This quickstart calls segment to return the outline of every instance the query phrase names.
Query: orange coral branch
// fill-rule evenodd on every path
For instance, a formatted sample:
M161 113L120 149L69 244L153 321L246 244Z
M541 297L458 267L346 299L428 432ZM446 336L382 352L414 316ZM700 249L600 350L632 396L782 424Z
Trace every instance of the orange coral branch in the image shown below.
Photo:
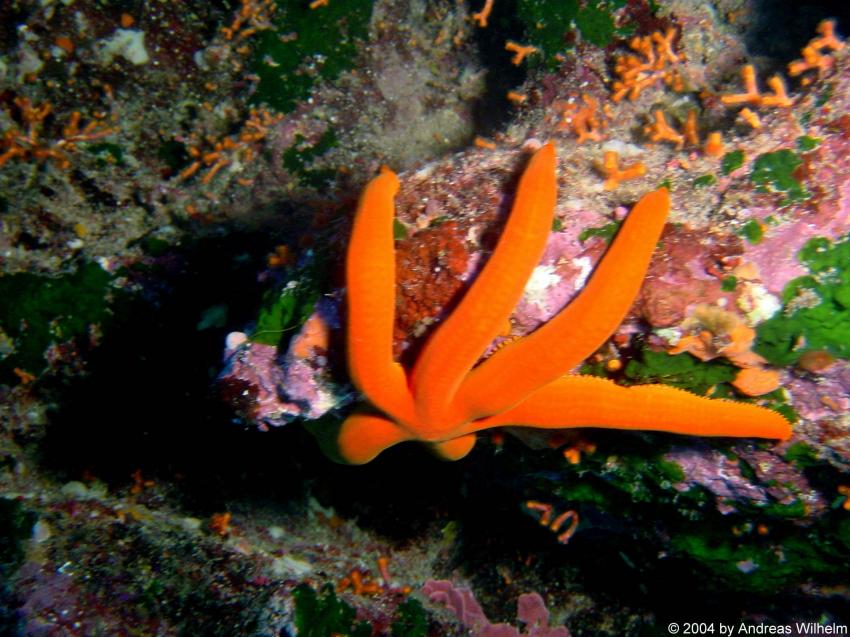
M614 151L606 151L604 155L601 163L596 165L597 170L603 174L606 178L604 185L605 190L612 190L618 187L620 182L641 177L645 175L647 170L645 165L639 162L623 168L619 167L619 155Z
M522 63L527 56L538 51L538 49L531 45L522 45L513 41L506 41L505 50L515 53L511 61L513 65L517 66Z
M481 11L473 13L472 19L477 22L479 27L484 28L488 27L488 19L493 7L494 0L486 0L484 6Z

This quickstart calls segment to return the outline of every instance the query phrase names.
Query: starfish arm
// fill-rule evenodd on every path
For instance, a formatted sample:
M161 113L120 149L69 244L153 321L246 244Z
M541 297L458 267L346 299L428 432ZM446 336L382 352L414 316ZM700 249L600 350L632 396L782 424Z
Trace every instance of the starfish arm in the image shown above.
M337 443L338 452L343 459L352 464L366 464L387 448L396 444L412 438L411 434L391 420L378 414L355 412L344 421L339 432Z
M368 184L362 195L354 222L347 254L346 273L348 308L348 358L350 375L354 384L369 400L373 405L399 422L411 422L414 417L413 401L404 369L393 358L393 332L395 316L395 259L392 229L394 213L394 197L399 187L398 179L392 171L385 170Z
M475 444L476 440L476 435L473 433L436 443L432 443L432 450L440 457L446 460L458 460L463 458L471 451Z
M526 396L566 373L599 348L617 327L632 304L641 286L654 249L662 232L669 209L669 193L663 188L646 195L634 206L611 245L595 269L588 283L576 298L552 319L530 335L504 347L471 372L458 391L456 404L459 411L469 420L485 417L505 410L518 403Z
M506 412L468 424L463 431L477 431L496 426L510 425L554 429L578 427L590 427L647 430L705 436L720 436L786 439L792 434L789 422L777 412L751 404L702 397L680 389L662 385L619 386L609 380L588 376L567 376L553 382L530 395L527 399Z
M457 307L431 337L418 358L411 377L411 385L415 399L419 421L437 433L454 424L451 414L453 397L463 379L505 324L521 295L527 280L542 255L551 225L557 195L554 148L550 142L534 154L520 180L512 210L495 250Z

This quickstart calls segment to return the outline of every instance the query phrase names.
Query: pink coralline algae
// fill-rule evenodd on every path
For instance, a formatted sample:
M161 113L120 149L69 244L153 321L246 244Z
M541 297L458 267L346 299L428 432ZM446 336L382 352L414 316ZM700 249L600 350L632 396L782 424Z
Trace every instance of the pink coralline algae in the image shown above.
M688 491L694 486L700 486L714 495L716 499L716 507L721 513L726 514L736 511L734 504L738 502L753 502L766 505L768 498L764 488L754 485L743 475L739 462L730 458L719 450L702 450L680 447L676 447L665 455L665 460L676 463L684 472L685 480L673 486L680 492Z
M519 596L517 603L517 619L525 625L525 632L505 623L494 624L490 622L469 588L456 586L449 580L431 580L424 584L422 590L430 601L445 605L465 627L469 628L473 637L571 637L567 627L549 627L549 612L542 597L536 593L526 593Z
M299 332L291 341L285 353L280 356L277 346L250 341L247 335L237 332L228 335L225 353L225 367L219 376L218 383L223 398L237 407L240 416L254 423L262 430L286 424L298 418L317 419L333 409L343 406L353 399L351 393L343 390L332 380L327 357L327 331L339 328L337 305L330 299L322 299Z

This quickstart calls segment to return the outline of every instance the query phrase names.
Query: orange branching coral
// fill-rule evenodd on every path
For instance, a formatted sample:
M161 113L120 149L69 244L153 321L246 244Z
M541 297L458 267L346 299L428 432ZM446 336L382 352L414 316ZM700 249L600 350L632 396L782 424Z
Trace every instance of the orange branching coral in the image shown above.
M718 131L712 131L708 136L702 151L709 157L721 157L724 153L724 146L721 133Z
M367 574L362 573L360 570L355 568L350 571L348 575L341 578L337 585L336 592L342 592L350 588L355 595L375 595L380 594L383 590L381 585Z
M269 131L269 127L282 119L283 115L279 114L273 114L264 109L251 109L249 117L244 124L241 131L236 136L228 136L218 141L207 138L207 142L211 143L212 148L206 151L202 150L201 144L190 145L187 150L193 161L179 173L178 180L185 180L197 173L202 167L207 167L207 171L202 178L202 184L208 184L220 170L238 160L245 163L252 161L256 153L255 144L266 137Z
M755 337L755 331L743 322L738 315L714 306L700 305L682 325L685 331L690 333L680 339L667 353L674 355L687 352L705 362L722 356L741 369L733 383L738 390L747 395L756 396L771 392L780 386L780 377L778 371L765 368L766 360L751 350Z
M593 454L596 450L596 444L582 440L579 441L563 450L562 454L569 463L575 465L580 462L582 453Z
M687 114L683 129L683 134L687 143L693 146L698 146L699 142L699 135L697 123L697 113L696 109L690 109Z
M553 518L554 506L548 503L530 500L525 503L526 508L530 510L541 514L539 520L540 525L548 527L553 533L558 533L563 525L569 521L569 524L566 529L558 534L557 539L559 543L566 544L574 534L579 523L579 518L578 513L574 510L567 510Z
M493 0L486 0L484 6L481 11L472 14L472 19L477 22L479 27L484 28L488 26L488 19L493 7Z
M802 59L793 61L788 66L788 71L791 76L798 76L810 70L817 70L817 76L821 77L834 66L834 58L823 50L834 52L844 48L845 43L837 38L835 34L835 20L824 20L818 25L817 30L819 37L814 38L801 51ZM802 83L806 84L810 82L811 78L804 78Z
M845 511L846 510L850 511L850 485L840 485L836 488L839 494L845 497L842 507Z
M661 82L677 91L683 90L684 85L681 75L674 66L682 61L682 56L674 52L673 41L678 33L672 26L664 34L657 32L647 36L633 38L629 44L630 48L637 53L620 56L615 61L615 73L620 77L612 84L613 92L612 99L617 103L625 97L634 101L644 90Z
M270 17L276 8L275 0L242 0L242 5L239 11L234 17L230 26L220 29L226 40L240 40L250 36L258 31L273 28Z
M275 246L274 253L269 255L267 258L267 265L271 268L279 268L290 265L295 261L295 255L290 247L284 243L279 245Z
M376 581L367 571L362 571L357 568L353 569L337 583L337 592L342 592L350 589L356 595L376 595L388 592L399 593L406 595L410 593L412 589L408 586L397 587L393 586L389 568L389 558L382 554L376 560L381 582Z
M527 95L525 94L514 91L508 91L506 95L507 99L514 104L519 105L525 103L527 100Z
M20 117L23 123L23 128L13 127L7 130L0 139L0 167L14 158L42 161L53 160L60 169L68 169L71 165L69 154L75 152L79 143L93 141L111 135L117 131L106 125L103 119L95 118L83 126L80 125L82 116L79 111L72 112L70 119L62 130L62 138L52 142L46 142L41 139L42 130L45 120L52 110L52 106L48 102L35 107L28 98L18 97L13 101L20 111Z
M686 144L693 148L698 148L700 143L697 110L693 109L689 110L684 123L680 132L669 123L663 111L656 109L653 113L653 121L644 127L644 132L652 143L668 141L676 145L676 149L682 149ZM709 133L703 149L704 154L710 157L717 157L723 154L723 145L721 133L716 131Z
M649 138L651 142L655 143L663 141L669 141L675 144L678 149L683 148L685 141L685 136L676 131L667 121L665 114L661 109L656 109L653 113L653 122L644 127L644 132Z
M725 95L721 96L721 102L726 106L746 103L758 105L761 98L757 85L754 65L745 65L741 70L741 74L745 89L744 93Z
M581 99L584 105L580 106L574 102L558 102L555 107L560 110L561 120L558 125L558 130L571 130L578 136L578 144L588 140L595 141L601 141L604 137L601 131L603 124L597 112L599 108L599 102L597 98L587 94L582 94Z
M209 526L210 530L222 537L226 537L231 534L232 528L231 524L232 516L231 512L225 512L221 513L215 513L210 517Z
M767 85L773 92L764 94L760 93L757 84L755 69L753 65L746 65L740 70L745 89L743 93L721 95L720 100L724 105L731 106L745 104L756 106L781 107L790 107L794 101L788 96L786 86L781 76L775 75L767 80Z
M153 487L156 483L152 480L144 478L141 469L137 468L131 475L133 479L133 485L130 490L131 494L137 495L141 493L145 490Z
M738 114L740 118L754 129L758 129L761 128L761 120L757 114L749 108L745 107Z
M619 157L617 152L613 151L606 151L603 157L603 161L596 165L597 170L603 174L606 178L604 185L605 190L612 190L618 187L621 181L628 180L644 176L647 170L645 165L639 162L622 168L619 165Z
M522 45L513 41L506 41L505 50L515 53L511 61L515 66L517 66L522 63L525 58L526 57L531 54L537 52L537 48L531 45Z

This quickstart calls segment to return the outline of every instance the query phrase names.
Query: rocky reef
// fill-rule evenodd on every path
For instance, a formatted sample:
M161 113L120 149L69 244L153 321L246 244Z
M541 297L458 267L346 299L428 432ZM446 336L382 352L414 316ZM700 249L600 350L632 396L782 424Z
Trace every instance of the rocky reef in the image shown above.
M850 12L817 4L776 10L765 2L627 2L338 0L102 3L10 2L0 5L0 392L0 634L387 636L661 634L671 622L786 627L812 622L822 629L847 626L850 535L850 54L845 42ZM671 212L638 296L619 329L575 371L625 385L664 384L713 398L757 404L787 417L794 433L787 442L585 428L553 431L510 427L488 430L465 459L449 464L406 442L361 468L334 463L333 445L340 423L361 401L347 370L344 259L357 198L382 164L396 170L394 355L408 367L486 262L500 236L528 155L547 141L556 147L558 198L545 249L512 316L484 358L549 321L580 292L635 202L662 186L670 192Z

